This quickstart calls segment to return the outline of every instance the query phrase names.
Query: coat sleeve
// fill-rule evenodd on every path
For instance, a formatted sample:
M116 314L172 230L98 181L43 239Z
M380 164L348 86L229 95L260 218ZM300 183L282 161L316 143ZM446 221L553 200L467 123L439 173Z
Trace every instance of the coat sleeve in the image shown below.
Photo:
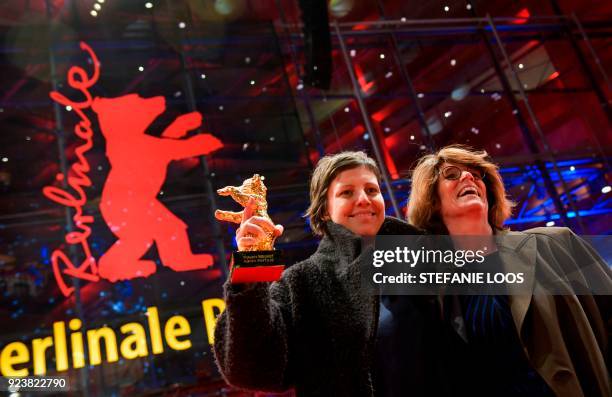
M593 299L586 299L590 296L579 296L588 317L593 328L603 353L607 366L609 375L612 363L612 350L610 346L610 339L612 336L612 272L609 266L593 247L568 229L572 249L572 253L576 256L576 260L585 265L588 279L596 284L592 295ZM597 327L600 323L601 327Z
M219 369L227 382L231 385L246 389L268 391L285 391L292 385L289 366L290 343L292 330L291 299L290 287L285 277L283 279L273 283L256 283L245 285L233 286L228 282L225 286L226 309L218 318L215 330L214 352Z
M583 288L576 288L576 294L587 317L604 357L609 373L612 362L612 350L610 346L610 339L612 335L612 271L606 262L590 244L575 234L569 228L562 227L558 228L540 228L532 229L534 233L546 235L554 240L558 251L566 251L572 258L573 265L566 268L566 272L578 272L579 278L585 281L587 291ZM562 265L567 266L567 262L561 259Z

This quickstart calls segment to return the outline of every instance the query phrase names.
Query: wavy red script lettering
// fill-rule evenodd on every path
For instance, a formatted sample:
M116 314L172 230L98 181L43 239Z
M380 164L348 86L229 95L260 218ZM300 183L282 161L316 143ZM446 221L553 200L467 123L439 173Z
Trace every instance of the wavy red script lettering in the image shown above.
M96 261L92 254L88 239L91 233L92 216L83 214L83 208L87 201L86 188L91 186L92 182L88 175L90 167L85 155L93 146L93 132L91 128L91 121L83 111L92 106L92 96L88 89L98 81L100 74L100 65L96 55L89 45L84 42L80 42L80 48L87 52L93 63L93 74L91 78L84 69L78 66L72 66L67 73L68 84L82 94L86 100L80 102L74 101L56 91L52 91L49 96L60 105L72 107L81 120L74 127L74 134L84 142L75 149L76 161L69 168L67 175L58 174L57 179L62 182L62 188L55 186L45 186L42 193L51 200L68 208L73 208L74 214L72 218L74 229L65 235L66 244L80 246L82 252L79 256L85 257L77 267L71 258L77 255L72 250L69 256L61 249L55 249L51 256L51 261L55 278L62 294L69 297L75 289L67 284L64 275L95 282L99 279Z

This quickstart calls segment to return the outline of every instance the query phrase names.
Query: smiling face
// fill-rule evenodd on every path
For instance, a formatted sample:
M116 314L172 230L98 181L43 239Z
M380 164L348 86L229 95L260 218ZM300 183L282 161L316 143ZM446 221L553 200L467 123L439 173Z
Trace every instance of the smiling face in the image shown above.
M359 236L375 236L384 221L385 213L385 207L384 202L377 179L374 173L364 166L341 171L330 184L327 194L327 214L332 221L345 227Z
M482 171L464 166L445 163L440 167L440 174L437 185L437 191L440 202L440 213L444 224L448 226L450 222L457 218L465 218L467 216L472 216L476 218L487 218L488 210L487 193L486 186L482 179L477 176L482 175ZM447 170L447 167L459 167L460 173L455 169Z

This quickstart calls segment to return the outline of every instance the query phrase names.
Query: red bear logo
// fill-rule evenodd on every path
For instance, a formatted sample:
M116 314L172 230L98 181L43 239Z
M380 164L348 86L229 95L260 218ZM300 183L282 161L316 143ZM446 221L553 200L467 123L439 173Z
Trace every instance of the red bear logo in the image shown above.
M106 140L106 152L111 168L102 192L100 210L110 229L118 239L98 261L99 276L111 281L132 279L138 277L147 277L156 271L155 261L140 259L155 242L163 265L177 271L204 269L214 264L211 254L195 254L191 251L185 223L164 206L157 198L166 177L167 167L171 161L210 153L224 146L219 140L210 134L200 134L187 139L183 139L187 132L200 127L202 119L200 113L193 112L180 116L158 137L146 134L147 129L157 117L166 110L165 98L161 97L143 98L134 93L116 98L94 98L92 105L93 111L97 114L101 130Z

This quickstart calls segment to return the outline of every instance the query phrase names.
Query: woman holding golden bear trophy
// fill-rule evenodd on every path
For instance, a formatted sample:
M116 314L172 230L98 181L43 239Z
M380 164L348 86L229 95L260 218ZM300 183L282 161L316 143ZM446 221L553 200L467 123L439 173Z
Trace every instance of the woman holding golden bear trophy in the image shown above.
M500 174L486 153L455 145L421 158L414 172L408 213L411 224L386 216L380 188L380 173L374 161L361 152L346 152L322 158L313 173L310 188L311 203L307 213L315 233L323 237L314 255L288 268L277 282L225 285L226 311L218 318L214 349L220 370L230 384L247 389L277 391L294 388L297 396L469 396L609 396L608 331L611 313L608 296L565 294L488 295L432 297L422 296L370 296L360 291L361 236L416 234L501 236L512 233L522 241L509 254L502 251L489 254L486 263L497 264L506 261L536 271L558 272L574 265L578 258L591 258L601 283L612 286L610 269L588 245L566 228L536 229L522 233L510 232L502 226L512 210ZM247 204L236 237L240 251L282 234L282 227L253 214L253 202ZM520 261L525 257L534 258L528 264Z

